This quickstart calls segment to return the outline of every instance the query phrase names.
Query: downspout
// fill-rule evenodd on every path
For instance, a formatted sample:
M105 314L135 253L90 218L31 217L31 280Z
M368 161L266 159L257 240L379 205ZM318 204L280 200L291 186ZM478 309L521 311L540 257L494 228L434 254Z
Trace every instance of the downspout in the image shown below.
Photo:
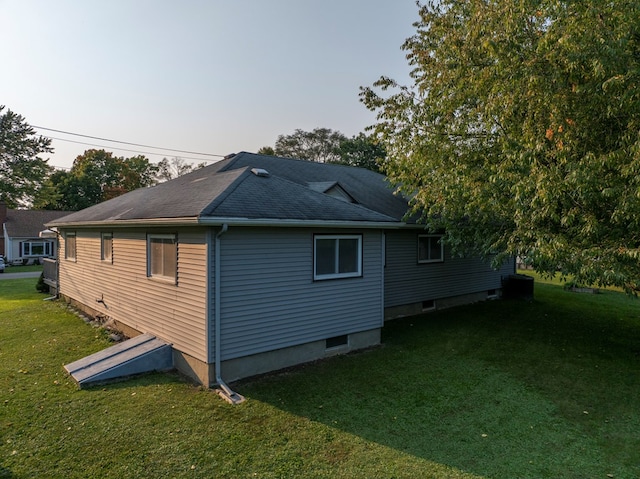
M381 290L380 294L381 300L381 310L382 322L381 327L384 327L385 319L385 287L386 253L386 233L383 229L381 232L381 284L380 286Z
M221 281L221 253L220 255L221 236L227 232L229 225L225 223L215 237L215 247L214 252L215 256L214 265L215 270L214 275L214 294L215 298L214 317L214 327L215 379L220 389L217 390L219 395L232 404L238 404L244 401L244 397L230 389L221 376Z

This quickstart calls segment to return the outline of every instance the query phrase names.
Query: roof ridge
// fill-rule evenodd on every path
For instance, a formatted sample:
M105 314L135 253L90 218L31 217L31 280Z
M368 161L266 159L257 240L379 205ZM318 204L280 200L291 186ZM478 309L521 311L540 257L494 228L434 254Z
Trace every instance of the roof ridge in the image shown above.
M218 171L222 173L237 174L237 176L229 186L218 196L199 212L198 216L208 216L248 178L251 174L251 167L250 166L229 170L223 169Z

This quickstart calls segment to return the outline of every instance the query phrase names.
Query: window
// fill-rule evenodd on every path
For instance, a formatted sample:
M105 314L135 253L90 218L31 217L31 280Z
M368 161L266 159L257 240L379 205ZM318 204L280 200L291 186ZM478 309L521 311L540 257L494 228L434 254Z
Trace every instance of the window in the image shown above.
M314 280L332 279L339 278L358 277L362 276L362 235L314 235Z
M34 256L38 257L47 256L53 256L52 249L52 242L46 241L26 241L21 244L22 248L22 252L21 256L25 257Z
M343 336L338 336L330 338L325 339L325 349L331 349L340 347L344 346L348 346L349 342L348 339L348 335L341 335Z
M112 233L101 233L101 260L107 262L112 263L113 257L113 237Z
M157 278L168 280L175 283L177 271L177 241L175 235L148 235L148 267L147 276Z
M442 235L418 235L418 262L421 263L444 262L444 248L441 241Z
M76 259L76 232L70 233L72 232L66 234L65 239L65 259L75 261Z
M435 300L424 300L426 301L422 301L422 310L425 311L431 311L436 309L436 307Z

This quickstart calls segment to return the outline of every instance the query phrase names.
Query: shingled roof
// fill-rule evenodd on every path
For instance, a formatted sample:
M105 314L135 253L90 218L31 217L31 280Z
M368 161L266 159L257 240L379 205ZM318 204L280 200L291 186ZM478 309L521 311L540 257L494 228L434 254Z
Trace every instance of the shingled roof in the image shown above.
M217 221L250 220L260 224L284 222L306 222L387 223L401 222L407 210L407 202L396 196L384 176L365 169L282 158L242 152L229 158L153 187L136 190L102 203L52 221L50 226L115 224L129 222L144 223L148 221L155 223L170 222L213 223ZM348 202L334 197L309 184L338 184L355 202Z
M61 217L69 214L69 211L33 210L18 210L8 209L5 225L8 236L14 238L37 238L40 232L46 229L45 225Z

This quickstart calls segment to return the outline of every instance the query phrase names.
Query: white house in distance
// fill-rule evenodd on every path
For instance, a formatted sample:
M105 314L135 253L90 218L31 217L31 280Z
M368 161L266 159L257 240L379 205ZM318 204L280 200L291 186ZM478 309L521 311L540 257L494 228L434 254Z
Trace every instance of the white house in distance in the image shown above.
M93 314L110 318L128 335L150 334L172 344L173 367L208 386L294 365L326 356L379 344L381 329L386 319L500 296L503 279L516 272L513 260L496 269L478 258L455 258L440 242L440 235L428 233L422 226L405 219L408 203L394 193L384 176L365 169L252 154L243 152L155 187L140 189L48 223L60 233L58 290L62 298Z
M1 230L0 245L0 253L8 264L27 262L39 262L43 258L52 258L56 256L56 243L55 238L41 238L40 233L47 228L45 224L70 213L66 211L34 210L9 209L5 203L0 201L0 226Z

